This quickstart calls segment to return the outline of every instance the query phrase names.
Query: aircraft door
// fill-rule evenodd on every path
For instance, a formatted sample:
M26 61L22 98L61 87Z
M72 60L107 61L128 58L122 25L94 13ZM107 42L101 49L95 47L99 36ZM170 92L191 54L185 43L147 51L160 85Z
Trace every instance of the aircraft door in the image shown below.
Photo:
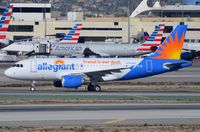
M152 66L152 60L146 60L146 71L148 72L152 72L153 67Z
M43 53L44 55L47 51L47 44L39 44L39 46L38 53L41 54Z
M35 53L40 54L49 54L50 52L50 48L51 44L49 42L41 43L43 42L36 44L34 46Z
M30 65L30 71L33 72L37 72L37 64L36 60L31 60Z

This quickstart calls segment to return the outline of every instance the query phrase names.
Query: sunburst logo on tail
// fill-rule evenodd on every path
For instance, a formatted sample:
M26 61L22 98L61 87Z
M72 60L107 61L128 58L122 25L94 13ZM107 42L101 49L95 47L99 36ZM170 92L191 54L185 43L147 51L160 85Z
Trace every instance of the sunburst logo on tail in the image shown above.
M178 59L176 60L180 59L180 55L181 55L182 48L184 41L185 36L184 32L183 32L181 37L179 41L178 33L177 31L174 40L171 34L169 37L169 43L168 40L166 40L164 41L164 45L160 45L160 47L157 51L157 52L159 55L154 58L156 59Z

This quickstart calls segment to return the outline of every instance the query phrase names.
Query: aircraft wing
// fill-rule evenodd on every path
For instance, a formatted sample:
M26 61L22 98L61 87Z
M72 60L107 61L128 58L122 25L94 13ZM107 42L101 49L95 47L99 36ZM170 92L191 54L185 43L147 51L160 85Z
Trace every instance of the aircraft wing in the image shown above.
M131 70L130 67L126 67L128 68L124 68L110 69L106 70L92 71L80 73L75 73L67 74L64 72L56 75L59 80L60 78L61 80L62 76L67 75L75 75L86 76L84 77L89 78L90 81L99 82L106 81L102 78L105 77L111 76L117 79L121 77L123 74L123 73L125 74Z
M111 75L112 77L112 75L118 77L116 76L120 76L124 71L126 73L131 70L128 68L120 68L118 69L113 69L98 71L96 71L84 73L87 77L89 77L91 81L95 81L100 82L104 81L103 77Z

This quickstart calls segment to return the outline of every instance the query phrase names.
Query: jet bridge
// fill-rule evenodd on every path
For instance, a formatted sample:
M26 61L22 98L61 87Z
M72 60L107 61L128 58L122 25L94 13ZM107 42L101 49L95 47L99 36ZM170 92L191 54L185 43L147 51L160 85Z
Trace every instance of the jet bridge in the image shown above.
M50 42L46 41L42 41L33 45L34 51L35 54L38 55L49 55L50 53L50 46L51 46Z
M2 49L2 50L7 52L8 54L13 55L29 55L27 56L36 55L49 55L50 53L50 46L51 44L47 41L30 41L28 42L16 42Z

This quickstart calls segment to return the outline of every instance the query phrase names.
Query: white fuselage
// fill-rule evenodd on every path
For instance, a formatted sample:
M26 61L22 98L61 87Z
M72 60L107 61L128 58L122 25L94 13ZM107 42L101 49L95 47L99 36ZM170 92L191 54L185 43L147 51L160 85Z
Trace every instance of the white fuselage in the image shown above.
M117 69L122 69L122 71L120 72L113 73L112 75L105 76L103 77L104 81L115 80L119 79L126 74L130 70L127 70L130 67L134 67L138 65L142 60L143 59L123 58L67 58L63 59L57 58L42 58L38 59L31 59L20 61L14 65L18 65L20 66L15 66L8 69L5 73L7 76L15 79L24 80L39 80L43 81L48 80L54 81L52 80L61 80L62 76L67 75L84 75L86 73L101 71ZM123 71L123 69L127 69Z
M186 43L185 41L183 48L184 49L189 50L200 51L200 43Z
M118 56L120 57L137 56L141 55L152 52L150 51L139 51L137 50L140 45L141 44L107 44L103 43L99 44L91 43L87 43L83 44L72 44L74 45L66 44L51 44L50 49L50 55L61 56L83 56L88 54L88 56L93 55L98 55L104 57L113 57ZM14 43L1 50L5 51L9 51L14 52L14 51L19 52L30 52L34 50L35 49L34 44L29 44L23 43L25 44L19 43L21 44L15 43ZM184 43L183 49L190 50L200 51L200 43Z
M51 50L50 54L53 55L71 56L80 55L98 55L103 57L115 56L119 56L123 57L141 55L145 53L143 52L137 51L137 48L141 45L137 44L107 44L103 43L99 44L94 44L86 43L84 44L77 44L73 45L61 44L52 44L51 46Z
M84 44L51 44L49 48L50 48L50 55L57 56L90 56L94 55L94 56L111 57L119 56L124 57L142 55L148 52L143 51L139 51L137 50L140 45L141 44L109 44L103 43L99 44L93 43L86 43ZM25 44L19 44L15 43L8 46L1 50L11 52L31 52L35 50L34 44L29 44L23 43ZM148 53L150 52L149 50Z

